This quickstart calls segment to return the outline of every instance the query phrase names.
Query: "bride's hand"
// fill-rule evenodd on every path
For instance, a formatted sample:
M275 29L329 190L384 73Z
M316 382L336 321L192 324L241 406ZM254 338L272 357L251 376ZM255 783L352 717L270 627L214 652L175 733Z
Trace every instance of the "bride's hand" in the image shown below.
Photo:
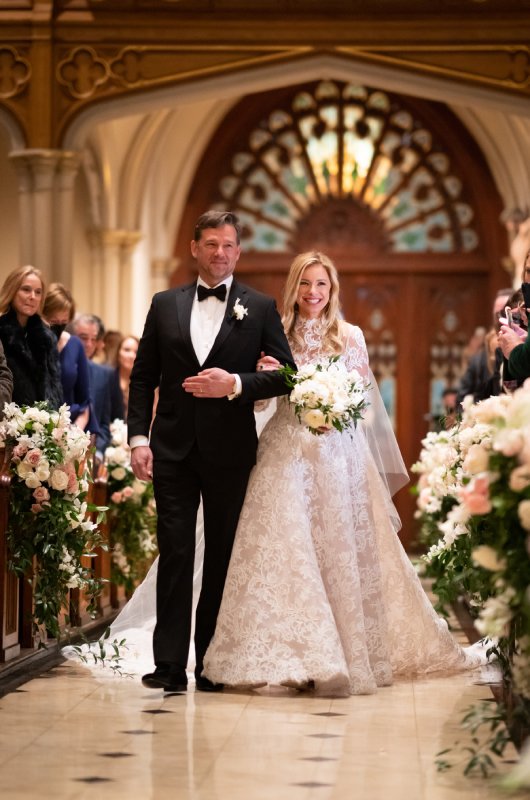
M268 371L277 370L282 364L275 358L271 356L267 356L262 350L261 356L256 365L256 371Z

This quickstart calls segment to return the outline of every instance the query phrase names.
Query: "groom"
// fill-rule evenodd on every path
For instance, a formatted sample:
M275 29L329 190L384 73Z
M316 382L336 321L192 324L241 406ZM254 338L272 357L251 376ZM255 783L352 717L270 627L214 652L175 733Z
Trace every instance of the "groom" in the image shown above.
M196 670L196 689L215 692L223 688L202 676L203 659L215 627L236 528L249 476L256 459L257 439L253 409L253 402L289 392L279 372L256 371L256 363L264 351L281 362L295 367L274 300L237 282L232 276L240 254L240 227L237 217L231 212L209 211L197 220L190 249L198 267L198 281L154 295L131 376L128 413L128 428L134 474L141 480L153 480L158 517L157 534L160 555L157 582L157 619L153 640L155 671L143 677L143 685L172 692L187 690L186 668L190 646L196 518L201 496L203 503L205 545L202 586L196 614L195 634ZM159 398L151 431L154 395L158 386Z

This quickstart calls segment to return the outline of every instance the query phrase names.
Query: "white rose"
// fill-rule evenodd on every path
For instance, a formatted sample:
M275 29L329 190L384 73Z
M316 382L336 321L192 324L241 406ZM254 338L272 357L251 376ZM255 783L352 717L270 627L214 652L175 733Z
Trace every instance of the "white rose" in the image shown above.
M25 480L25 483L28 488L35 489L42 485L39 479L35 473L30 473Z
M524 438L520 430L516 430L508 428L501 429L496 435L493 446L493 450L500 452L507 457L510 457L518 454L523 446Z
M132 487L133 490L136 495L142 495L145 491L147 487L146 483L137 479L136 478L133 482Z
M21 479L25 480L28 476L33 474L34 471L31 465L26 462L20 462L17 466L17 473Z
M49 463L45 461L40 463L35 472L40 481L47 481L50 475Z
M489 452L479 444L473 444L469 449L463 463L463 469L470 474L477 474L487 470L489 461Z
M51 474L50 479L50 484L54 490L63 491L67 488L68 484L68 475L62 470L58 469L54 469Z
M116 468L112 470L111 475L115 480L123 480L126 476L126 472L124 468L122 467L116 467Z
M307 426L311 428L316 429L320 427L329 427L326 422L324 414L318 409L311 409L304 413L302 417L303 421Z
M522 526L525 530L530 531L530 500L524 500L519 503L518 508L518 515Z
M491 547L484 545L482 545L475 548L472 552L472 559L475 564L493 572L497 572L505 569L506 565L505 559L499 559L495 550Z

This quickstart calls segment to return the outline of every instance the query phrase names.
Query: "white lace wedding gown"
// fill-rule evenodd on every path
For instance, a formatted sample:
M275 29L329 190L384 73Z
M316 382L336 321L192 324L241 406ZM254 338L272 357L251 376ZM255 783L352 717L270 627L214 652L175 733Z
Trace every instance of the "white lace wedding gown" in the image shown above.
M391 498L370 451L364 425L343 434L334 430L317 437L300 424L285 396L260 436L257 466L253 470L240 519L215 634L204 659L204 674L213 681L238 687L277 684L302 687L313 681L316 693L338 695L371 693L392 682L394 676L478 666L485 663L484 647L463 649L456 643L444 620L438 618L397 536L398 520ZM299 367L331 355L321 349L321 323L317 320L297 324L305 343L302 349L291 343L294 359ZM369 376L368 358L362 330L342 322L345 347L342 357L347 367Z

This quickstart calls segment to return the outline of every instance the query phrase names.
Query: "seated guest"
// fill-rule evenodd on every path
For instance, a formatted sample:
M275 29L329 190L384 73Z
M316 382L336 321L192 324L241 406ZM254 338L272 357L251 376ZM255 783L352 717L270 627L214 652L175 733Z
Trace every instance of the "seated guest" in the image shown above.
M117 330L109 330L104 333L103 340L103 359L101 363L105 363L114 368L117 366L117 355L119 346L123 338L123 334Z
M59 354L64 401L70 408L71 421L80 428L97 434L99 429L94 418L89 425L90 411L90 390L88 364L83 345L79 338L71 334L65 330L67 325L73 318L75 311L74 301L70 292L60 283L52 283L49 288L44 300L43 313L44 318L57 338L57 346Z
M128 335L122 338L117 351L118 355L117 373L119 378L119 384L123 399L124 413L124 419L127 420L127 414L130 377L138 349L139 340L136 336Z
M110 423L117 418L124 419L124 411L122 398L116 371L107 365L94 363L92 359L97 349L98 333L102 324L97 315L83 314L73 319L72 329L82 342L88 360L90 385L93 408L99 427L99 432L96 442L96 449L98 457L102 456L106 448L110 443Z
M40 316L45 293L44 283L41 272L33 266L24 266L16 269L7 276L0 291L0 340L3 346L7 363L13 377L13 389L12 400L19 405L33 405L39 401L45 401L54 409L58 409L63 402L63 393L60 375L60 368L56 337Z

